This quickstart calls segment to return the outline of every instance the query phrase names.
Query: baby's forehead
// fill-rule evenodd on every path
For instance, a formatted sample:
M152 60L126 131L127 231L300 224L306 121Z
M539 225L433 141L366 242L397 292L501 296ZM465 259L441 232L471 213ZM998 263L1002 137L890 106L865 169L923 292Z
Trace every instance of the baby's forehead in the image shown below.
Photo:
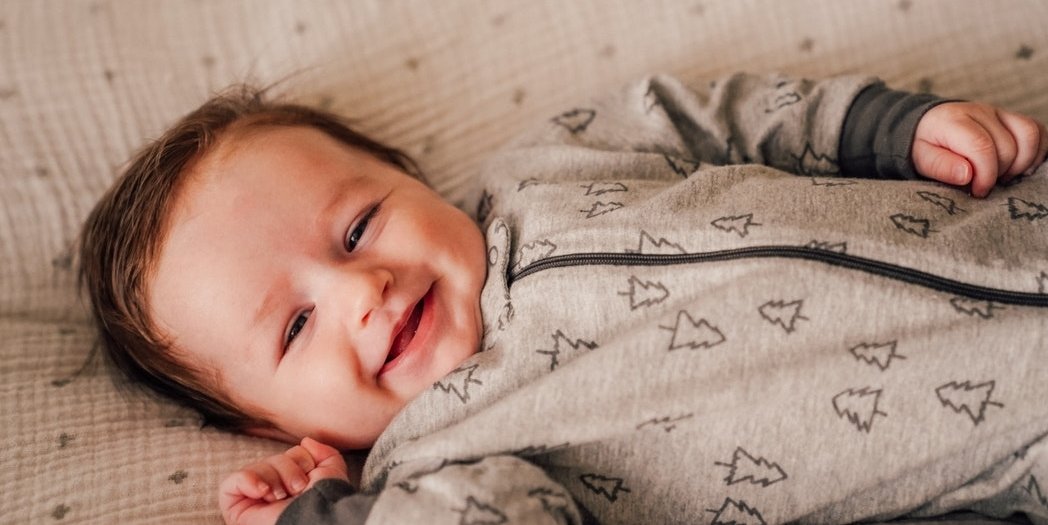
M184 171L184 183L190 185L231 172L236 163L241 162L254 156L285 158L291 155L299 156L304 160L311 160L316 157L315 152L318 143L335 143L336 147L353 149L348 145L343 144L319 129L306 125L245 124L236 123L217 135L214 140Z

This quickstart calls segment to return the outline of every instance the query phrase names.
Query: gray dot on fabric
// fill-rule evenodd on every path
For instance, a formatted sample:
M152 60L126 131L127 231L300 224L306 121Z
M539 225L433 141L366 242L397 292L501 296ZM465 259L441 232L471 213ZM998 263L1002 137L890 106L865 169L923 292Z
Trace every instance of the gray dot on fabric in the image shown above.
M812 51L814 44L814 40L809 37L804 39L800 42L799 47L801 51L808 52Z
M58 439L59 444L59 448L64 448L75 439L75 435L69 434L65 432L62 432Z
M610 59L616 54L616 49L613 45L609 44L599 50L599 56Z
M50 174L49 169L44 166L38 166L34 168L34 173L37 177L42 178L47 178Z
M301 21L297 21L294 27L295 32L300 35L304 34L305 33L307 29L307 25L303 22Z
M183 470L178 470L168 477L168 481L169 480L176 484L181 484L189 475Z
M917 89L918 93L931 93L933 89L933 82L931 78L927 77L923 77L918 80Z
M6 100L12 98L18 94L18 92L15 88L5 87L0 89L0 100Z
M904 12L908 12L912 5L912 0L900 0L897 5L898 9Z
M1023 60L1030 60L1034 52L1032 48L1025 44L1023 44L1016 53L1016 58Z
M335 99L332 95L328 94L324 94L320 96L317 105L321 110L328 111L334 106Z
M103 73L106 80L111 83L114 79L115 78L115 74L112 70L108 69L105 69Z
M420 63L419 59L414 57L410 57L405 60L405 65L409 70L413 71L417 71L419 67Z
M700 2L696 2L689 10L690 13L695 16L702 16L705 11L705 6Z
M67 505L63 504L59 504L52 510L51 516L56 520L60 520L64 518L67 513L71 510Z
M72 266L72 257L71 253L65 252L54 257L51 262L53 267L57 269L66 270L70 269Z
M494 16L491 20L491 24L497 27L502 26L505 22L507 18L506 14L501 14Z
M518 106L522 105L523 102L526 97L526 91L522 88L516 88L513 93L512 98L513 103Z
M433 152L436 146L436 139L434 135L429 135L424 137L421 149L421 153L424 155L427 155Z
M206 55L201 58L201 60L202 64L206 67L211 68L209 67L215 66L214 65L216 61L214 57L210 55Z

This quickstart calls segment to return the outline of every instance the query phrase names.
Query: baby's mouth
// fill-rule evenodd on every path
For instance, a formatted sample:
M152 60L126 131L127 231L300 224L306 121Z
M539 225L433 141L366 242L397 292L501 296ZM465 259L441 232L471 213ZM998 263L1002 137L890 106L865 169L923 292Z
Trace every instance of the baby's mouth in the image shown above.
M422 313L424 300L420 300L415 306L408 319L398 334L394 338L388 355L385 361L386 365L402 354L414 337L417 330Z

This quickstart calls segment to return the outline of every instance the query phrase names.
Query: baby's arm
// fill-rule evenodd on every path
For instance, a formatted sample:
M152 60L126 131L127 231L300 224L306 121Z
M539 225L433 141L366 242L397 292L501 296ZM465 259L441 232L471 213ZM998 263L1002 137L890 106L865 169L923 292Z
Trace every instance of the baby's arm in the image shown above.
M274 524L280 515L293 499L322 479L335 478L348 481L347 465L337 450L307 437L301 443L280 454L274 455L246 466L224 479L219 488L219 502L223 517L228 524Z
M951 102L932 107L919 121L912 147L912 158L915 168L921 175L944 183L962 186L970 184L971 194L976 197L986 197L998 179L1006 182L1017 175L1030 172L1045 160L1048 149L1048 133L1044 124L1026 116L1006 111L983 103Z

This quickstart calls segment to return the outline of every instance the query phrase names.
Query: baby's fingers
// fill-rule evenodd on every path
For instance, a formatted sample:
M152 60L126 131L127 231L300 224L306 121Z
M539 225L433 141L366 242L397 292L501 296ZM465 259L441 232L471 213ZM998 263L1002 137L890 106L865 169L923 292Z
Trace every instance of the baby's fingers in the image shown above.
M307 437L301 441L301 446L304 450L308 451L316 465L316 466L309 474L311 484L320 479L329 478L336 478L348 480L347 466L343 458L338 450L325 444L319 442Z
M1001 139L1001 144L995 143L996 136L979 122L969 116L956 119L949 125L942 126L930 141L933 145L949 149L954 153L965 158L973 169L970 179L972 196L985 197L995 184L1002 168L1010 166L1014 155L1014 144L1009 136L1007 140ZM1001 149L1008 149L1010 152L1002 152ZM1012 157L1006 159L1000 157Z
M243 469L228 476L222 481L219 487L220 503L225 507L225 500L238 500L245 497L258 500L262 499L270 490L270 485L259 476L257 472L247 469Z
M1002 177L1005 180L1029 171L1045 160L1046 153L1048 153L1048 133L1044 124L1024 115L998 110L998 116L1000 121L1014 138L1017 145L1017 154L1010 168Z
M253 470L243 469L228 476L219 484L219 506L226 523L237 523L244 512L263 501L267 496L271 496L270 486Z
M948 184L962 186L968 184L972 177L972 168L967 159L946 148L937 146L923 140L916 140L912 148L912 157L914 165L918 172L927 177Z
M314 467L312 459L302 447L296 446L283 453L267 458L266 462L275 474L277 478L273 486L275 499L282 499L289 495L296 495L305 490L309 481L307 475Z

